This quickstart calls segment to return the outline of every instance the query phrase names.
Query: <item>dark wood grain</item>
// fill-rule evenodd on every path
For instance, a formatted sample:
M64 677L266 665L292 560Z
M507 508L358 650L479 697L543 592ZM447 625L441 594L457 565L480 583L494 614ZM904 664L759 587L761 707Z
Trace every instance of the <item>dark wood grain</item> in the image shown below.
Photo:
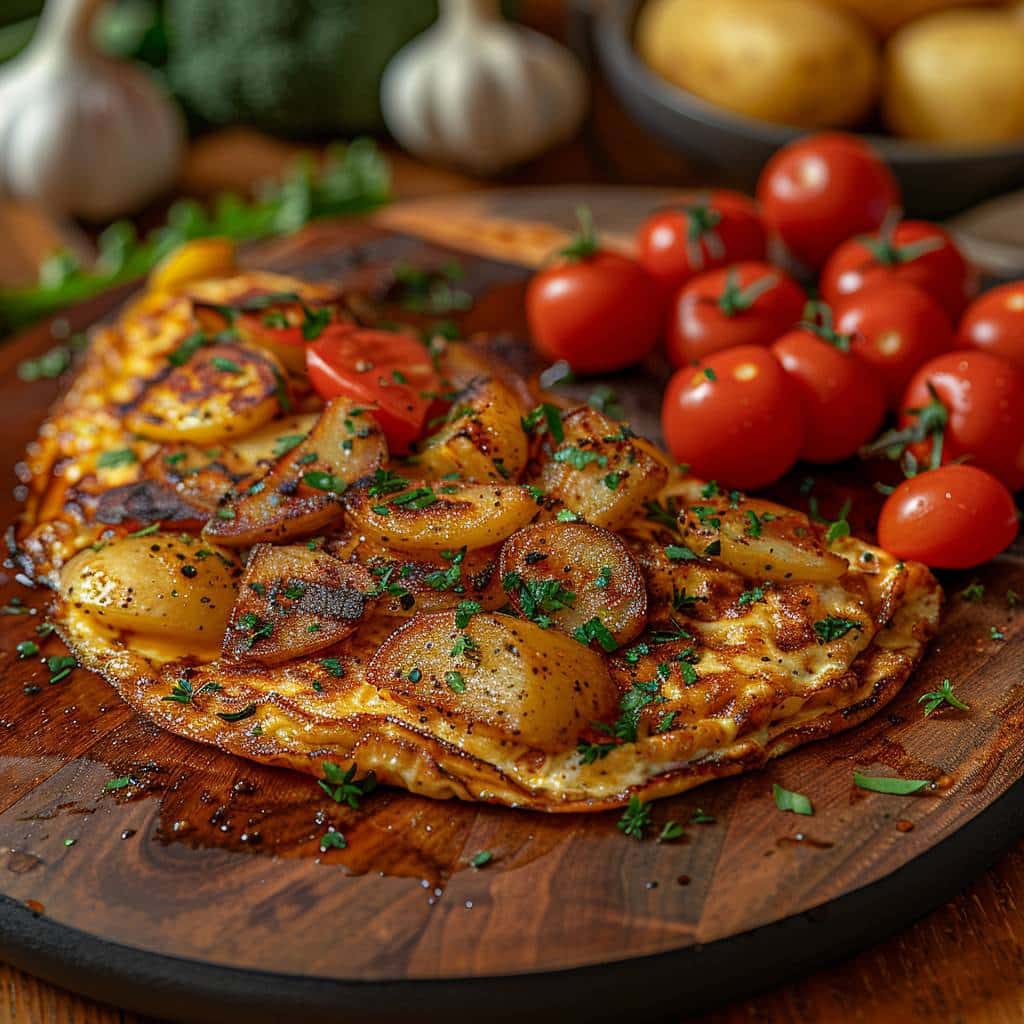
M1024 594L1022 552L1013 550L978 574L988 589L981 603L952 599L939 639L897 702L870 722L827 743L804 748L764 772L720 783L656 805L655 821L688 821L697 806L714 815L715 824L691 826L678 844L634 843L617 832L615 815L551 817L472 805L434 803L397 792L382 793L357 812L339 812L306 777L254 765L160 732L125 708L102 681L80 670L53 686L39 660L17 661L13 647L41 621L46 596L5 578L0 600L18 596L38 614L0 616L0 865L0 891L56 921L134 948L241 968L349 979L468 978L596 964L693 947L808 911L888 875L966 824L1024 774L1024 683L1019 676L1023 631L1002 597L1010 586ZM325 225L250 253L251 263L335 279L363 264L435 260L447 255L435 246L372 224ZM501 330L506 351L522 351L521 268L465 255L468 286L480 299L464 323L466 331ZM32 434L59 384L22 385L13 374L17 361L53 342L41 328L0 351L0 400L10 465ZM854 766L937 780L938 788L908 799L866 794L851 786ZM972 710L923 717L915 697L950 675ZM651 427L657 385L642 373L616 380L641 426ZM782 814L770 802L771 783L811 795L818 813L810 820ZM350 848L320 855L317 841L329 823L345 831ZM474 215L516 213L508 196L475 201ZM71 327L82 326L113 305L106 297L71 315ZM552 198L521 205L518 217L550 216ZM136 780L130 788L104 794L104 781L125 774ZM495 859L482 871L468 866L479 849L492 849ZM16 504L8 491L0 501L0 517L10 520ZM954 593L968 581L954 574L946 582ZM44 655L62 650L52 637L43 644ZM468 213L463 206L449 209L449 222ZM1004 631L1004 642L989 638L991 625Z

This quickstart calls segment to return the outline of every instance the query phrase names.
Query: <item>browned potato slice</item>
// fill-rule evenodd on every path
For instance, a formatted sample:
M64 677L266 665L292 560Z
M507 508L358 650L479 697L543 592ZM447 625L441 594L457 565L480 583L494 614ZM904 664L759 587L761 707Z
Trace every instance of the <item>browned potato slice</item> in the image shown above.
M523 615L535 621L548 621L570 635L582 628L581 640L601 642L597 637L588 635L588 625L597 619L619 646L633 639L643 630L646 620L647 592L640 570L620 539L608 531L588 524L549 522L528 527L512 535L502 547L499 565L502 581L511 601Z
M461 629L455 611L419 614L391 636L375 654L368 668L368 679L374 685L413 707L433 706L443 714L457 716L507 738L547 751L570 750L591 722L613 718L619 697L602 657L563 634L509 616L481 613L471 616Z
M633 436L627 427L588 407L580 407L563 417L564 440L556 445L543 465L538 482L545 492L561 501L592 524L616 530L642 512L645 503L656 496L668 478L668 468L663 455L645 439Z
M83 613L94 616L98 623L141 634L169 637L203 647L216 643L223 632L235 597L242 568L234 553L208 545L191 536L156 532L142 536L130 536L108 542L98 550L87 549L70 560L61 573L60 589L63 599Z
M341 561L320 550L311 550L304 545L277 547L260 543L251 553L223 641L222 654L229 661L275 665L301 657L333 645L354 631L374 603L368 596L373 589L373 579L364 567L357 563Z
M349 484L371 473L385 461L387 452L383 435L375 419L348 399L339 397L326 406L313 429L303 441L298 434L289 439L296 445L284 453L263 477L236 499L221 506L203 529L205 535L232 546L245 546L264 541L281 542L316 532L342 516L341 495Z
M125 424L128 429L146 438L159 441L207 443L247 434L272 419L280 407L280 391L284 387L281 367L271 356L239 345L216 344L199 348L187 361L152 381L125 416Z
M750 579L785 581L827 582L839 578L848 570L848 563L844 558L826 550L807 516L800 512L762 500L736 496L733 500L717 497L688 507L683 516L683 536L688 547L698 554L710 553L727 567Z
M516 480L525 467L528 456L528 443L521 421L525 409L512 389L495 376L494 368L464 345L450 345L443 370L447 371L446 384L452 393L452 404L446 422L423 442L420 453L415 460L427 474L438 477L457 472L465 480Z
M513 486L463 484L422 481L404 481L407 487L384 494L373 494L374 485L353 491L346 498L347 512L353 523L369 537L382 544L412 552L455 550L462 547L472 550L500 543L531 520L537 511L536 502L524 488Z

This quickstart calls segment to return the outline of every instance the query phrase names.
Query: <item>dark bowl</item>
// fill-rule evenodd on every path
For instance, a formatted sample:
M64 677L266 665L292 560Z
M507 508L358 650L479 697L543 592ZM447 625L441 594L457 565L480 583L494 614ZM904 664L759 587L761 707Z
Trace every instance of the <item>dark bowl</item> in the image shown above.
M643 0L607 0L592 25L594 45L605 74L621 102L640 123L681 152L725 170L738 186L751 190L764 163L778 148L805 133L801 130L741 116L712 105L658 77L641 61L633 46L633 25ZM883 155L901 184L907 214L938 219L959 212L982 200L1024 183L1024 141L996 146L964 148L940 147L865 132L862 136Z

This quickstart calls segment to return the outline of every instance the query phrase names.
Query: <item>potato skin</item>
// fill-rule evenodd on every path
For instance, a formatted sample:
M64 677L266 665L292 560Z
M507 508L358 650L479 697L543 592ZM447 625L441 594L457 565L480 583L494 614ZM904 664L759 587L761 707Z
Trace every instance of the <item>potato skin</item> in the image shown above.
M278 546L260 543L251 552L223 640L222 651L225 660L238 663L281 664L326 648L349 636L372 611L374 602L368 595L374 590L374 582L369 572L357 563L343 562L320 550L311 550L305 545Z
M614 716L619 697L603 657L559 632L508 616L485 613L474 614L463 630L457 625L455 611L419 614L394 633L375 653L368 668L368 679L373 685L414 708L433 709L445 716L461 717L501 737L546 751L557 751L572 748L592 721L607 721ZM469 636L474 657L451 654L458 640Z
M844 11L810 0L657 0L644 6L637 27L637 51L655 72L672 83L724 109L753 118L809 129L853 126L866 115L878 92L879 60L873 40L864 26Z
M885 38L910 21L936 11L954 7L963 7L987 3L990 0L828 0L834 6L846 10L868 25L880 37Z
M589 524L548 522L527 527L512 535L502 547L499 564L500 579L510 583L510 574L527 584L553 580L573 596L571 606L558 608L547 614L554 626L568 634L596 617L611 633L620 646L640 635L646 623L647 593L642 573L623 542L611 532ZM506 587L509 599L523 613L522 584Z
M953 10L940 12L908 25L891 38L886 49L886 85L883 109L886 122L892 132L919 140L947 144L974 144L1008 142L1024 136L1024 25L1007 12L987 10Z
M136 633L174 638L184 645L211 646L219 643L234 603L242 568L234 553L183 535L157 532L143 536L130 536L110 541L98 550L86 549L69 561L60 574L60 590L63 600L107 626Z

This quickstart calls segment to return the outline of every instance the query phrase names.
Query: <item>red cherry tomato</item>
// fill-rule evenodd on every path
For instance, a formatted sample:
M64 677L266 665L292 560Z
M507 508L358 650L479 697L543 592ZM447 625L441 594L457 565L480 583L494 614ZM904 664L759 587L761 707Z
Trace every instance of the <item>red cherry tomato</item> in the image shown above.
M770 350L797 385L800 392L805 425L804 439L799 454L803 460L824 463L835 462L854 456L861 446L876 434L885 416L885 396L881 383L872 369L848 348L849 341L825 327L815 330L804 328L793 330L776 341Z
M764 220L770 231L779 237L793 256L812 269L820 267L834 248L853 235L875 230L883 223L889 210L900 203L899 188L890 171L871 147L856 137L839 133L824 133L801 138L783 147L768 161L759 178L757 192Z
M947 314L929 295L913 285L898 280L874 285L842 299L835 308L835 327L838 332L852 337L852 349L876 371L883 386L888 404L894 408L899 402L908 382L916 369L929 359L951 349L953 342L952 329Z
M955 322L978 287L976 275L950 236L938 225L922 221L901 221L889 232L851 238L840 245L829 258L821 275L820 290L824 300L832 303L869 285L896 278L918 286L943 306Z
M1024 486L1024 372L1000 357L979 351L955 351L934 358L919 368L909 383L901 405L899 426L904 429L927 425L929 418L941 431L941 457L943 463L970 457L970 464L991 473L1013 492ZM928 464L938 438L931 437L910 447L919 464ZM934 414L923 419L921 410L930 409ZM936 395L945 412L935 404Z
M763 486L781 477L795 463L804 433L798 388L766 347L741 346L711 355L696 367L680 368L669 381L662 406L662 430L673 457L689 465L695 475L715 480L731 488L749 489Z
M740 193L723 189L707 193L689 193L676 204L655 213L639 227L636 239L638 258L647 270L663 287L667 294L672 294L695 274L738 262L765 259L766 249L765 232L755 202Z
M306 348L306 363L311 382L318 393L327 400L343 394L372 408L392 450L403 453L422 432L426 415L432 399L428 394L440 390L440 383L426 348L411 334L357 328L347 325L330 325Z
M922 473L902 482L887 499L879 516L878 537L880 546L901 559L920 561L935 568L961 569L974 567L993 558L1012 543L1018 531L1018 512L1012 496L997 479L980 469L969 465L950 465Z
M676 297L668 330L667 350L670 361L677 367L700 360L714 352L739 345L767 345L800 320L806 300L805 292L791 277L777 267L761 262L747 262L698 275L685 285Z
M992 289L979 297L968 307L960 323L957 341L960 346L976 348L1006 358L1024 370L1024 281L1014 281Z
M547 360L565 360L577 373L600 373L621 369L643 360L657 344L661 329L664 305L660 287L638 262L622 254L600 249L588 217L581 214L580 233L564 251L559 262L535 274L528 284L526 295L526 314L534 346Z

